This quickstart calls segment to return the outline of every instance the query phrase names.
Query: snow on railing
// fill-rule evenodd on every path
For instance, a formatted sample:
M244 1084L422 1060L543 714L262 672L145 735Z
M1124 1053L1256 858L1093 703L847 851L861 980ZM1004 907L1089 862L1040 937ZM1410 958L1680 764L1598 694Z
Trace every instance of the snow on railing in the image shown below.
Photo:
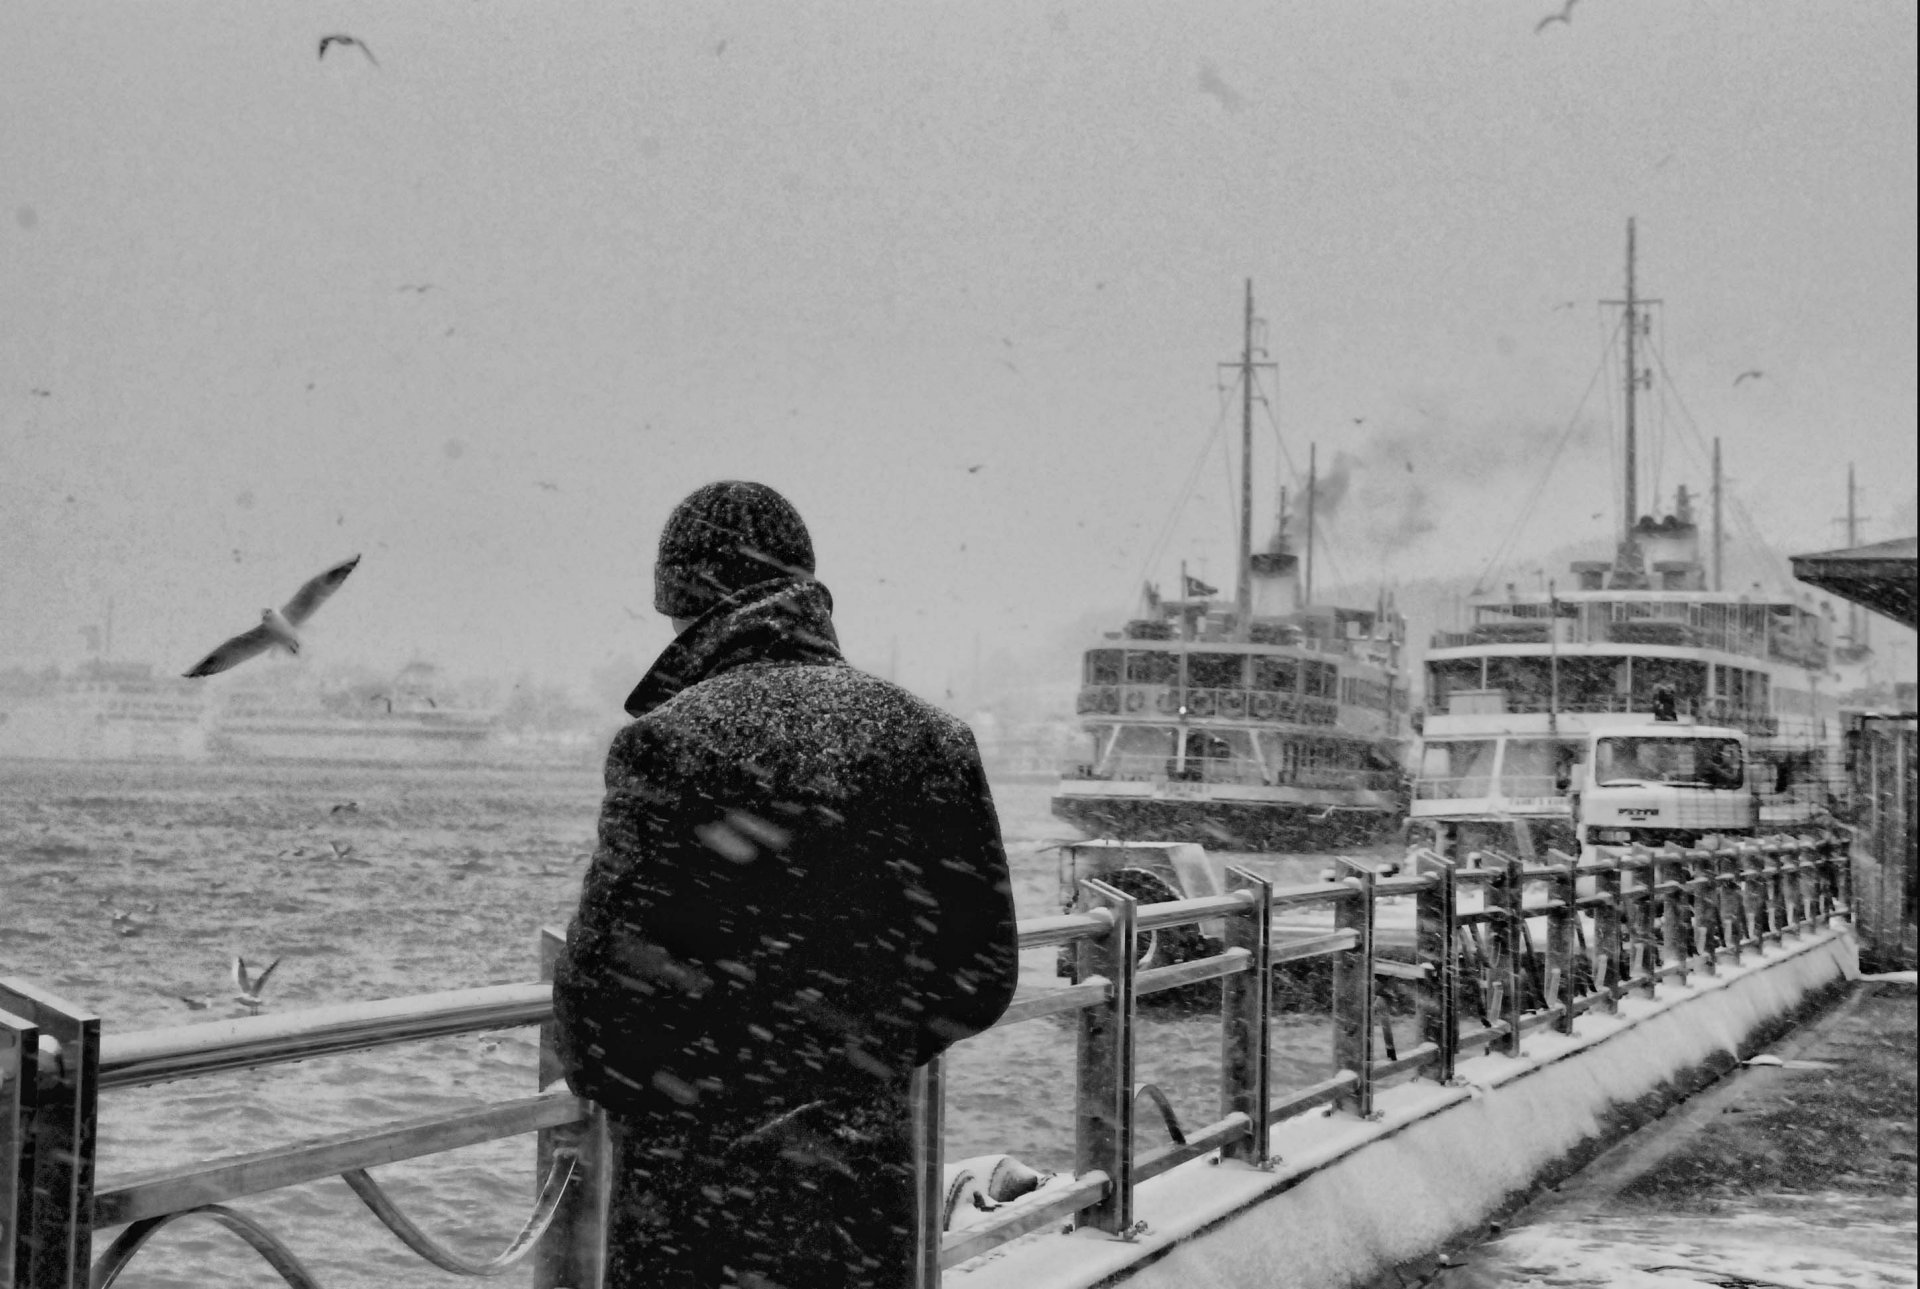
M919 1070L924 1196L919 1285L930 1289L947 1269L1031 1231L1063 1220L1124 1236L1135 1230L1134 1188L1188 1160L1211 1154L1267 1165L1271 1125L1320 1105L1366 1117L1383 1082L1412 1076L1448 1081L1460 1057L1483 1049L1517 1055L1523 1034L1543 1026L1570 1033L1578 1016L1704 973L1850 912L1852 895L1846 841L1834 834L1661 849L1601 849L1587 862L1550 850L1548 863L1530 865L1496 852L1472 852L1460 864L1427 850L1413 853L1414 874L1387 878L1345 860L1338 880L1282 890L1244 869L1228 868L1225 894L1146 905L1099 879L1082 882L1085 911L1021 922L1020 947L1072 946L1078 984L1021 993L998 1026L1069 1012L1078 1014L1074 1176L1035 1190L965 1229L946 1230L942 1191L942 1061ZM196 1215L236 1232L292 1286L317 1283L276 1235L223 1202L306 1181L340 1175L395 1235L432 1264L462 1275L491 1275L531 1255L536 1289L599 1284L607 1158L604 1118L595 1106L548 1086L558 1081L548 984L496 986L122 1035L103 1035L99 1017L17 978L0 981L0 1289L106 1289L161 1226ZM334 1053L529 1024L542 1025L536 1095L96 1183L99 1092ZM530 1217L497 1257L482 1262L449 1252L402 1215L365 1169L531 1131L542 1184ZM1135 1020L1140 997L1216 979L1222 981L1220 1117L1148 1151L1135 1148ZM1274 966L1312 955L1332 958L1335 1075L1275 1099L1269 1075ZM1135 936L1211 920L1226 927L1217 955L1141 970ZM1419 1040L1409 1051L1376 1057L1377 980L1384 975L1411 982ZM1412 896L1416 906L1412 962L1375 953L1375 912L1381 898ZM1334 913L1328 934L1280 936L1276 914L1326 904ZM93 1235L117 1226L122 1233L96 1262ZM561 937L542 933L543 974L549 974Z

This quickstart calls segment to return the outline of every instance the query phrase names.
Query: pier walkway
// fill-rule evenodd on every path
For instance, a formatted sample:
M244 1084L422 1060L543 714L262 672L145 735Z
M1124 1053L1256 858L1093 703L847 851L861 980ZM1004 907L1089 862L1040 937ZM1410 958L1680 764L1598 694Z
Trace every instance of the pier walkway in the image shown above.
M1426 1289L1524 1289L1531 1285L1600 1288L1707 1285L1779 1289L1913 1285L1920 1276L1920 1222L1916 1218L1916 992L1912 983L1862 982L1830 1011L1771 1047L1768 1053L1615 1146L1579 1174L1517 1215L1494 1238L1401 1273L1401 1283Z

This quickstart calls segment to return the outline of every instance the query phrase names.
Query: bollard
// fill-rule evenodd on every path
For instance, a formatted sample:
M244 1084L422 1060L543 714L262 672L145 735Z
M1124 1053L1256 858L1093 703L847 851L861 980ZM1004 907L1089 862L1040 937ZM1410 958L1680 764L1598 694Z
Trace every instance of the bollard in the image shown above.
M1078 941L1078 979L1084 983L1096 976L1106 978L1110 989L1104 1003L1080 1009L1077 1035L1076 1175L1105 1171L1110 1183L1100 1202L1082 1211L1075 1222L1117 1235L1132 1227L1132 1186L1134 1051L1132 1030L1136 968L1135 899L1104 882L1090 879L1082 883L1084 909L1105 911L1112 920L1106 935Z
M1248 1116L1250 1135L1222 1146L1221 1157L1262 1164L1270 1155L1268 1109L1270 1098L1269 1050L1271 1017L1271 882L1231 865L1226 870L1228 890L1249 894L1246 910L1225 918L1225 948L1246 950L1249 955L1249 970L1223 978L1221 1108L1223 1117L1240 1111Z

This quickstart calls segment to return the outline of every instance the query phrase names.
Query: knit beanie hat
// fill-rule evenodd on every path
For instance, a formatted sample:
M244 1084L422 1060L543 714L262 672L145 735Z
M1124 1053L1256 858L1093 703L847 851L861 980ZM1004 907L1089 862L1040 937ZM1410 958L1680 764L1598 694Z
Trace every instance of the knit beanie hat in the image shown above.
M774 489L754 482L724 481L704 485L685 498L670 515L662 531L655 568L655 609L671 618L694 619L719 600L739 589L784 576L810 576L814 570L814 555L808 531L794 507Z

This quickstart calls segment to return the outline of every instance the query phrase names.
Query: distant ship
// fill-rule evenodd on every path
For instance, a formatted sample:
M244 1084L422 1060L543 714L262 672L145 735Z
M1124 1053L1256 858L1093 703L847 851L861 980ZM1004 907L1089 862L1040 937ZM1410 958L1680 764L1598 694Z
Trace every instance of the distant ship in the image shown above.
M1053 814L1096 837L1150 841L1190 841L1225 850L1321 849L1370 842L1398 825L1405 809L1401 752L1408 698L1400 676L1404 623L1384 601L1370 609L1313 604L1285 532L1284 498L1279 528L1265 552L1251 548L1251 414L1254 360L1252 291L1249 283L1241 370L1243 427L1241 519L1235 597L1229 601L1183 571L1182 595L1164 600L1149 588L1144 613L1085 652L1077 705L1092 754L1063 775L1051 803Z
M153 674L153 664L93 658L63 672L58 668L0 670L0 758L47 760L199 760L208 757L210 705L200 687L177 677Z
M491 710L462 706L440 690L436 670L428 663L414 663L403 669L392 685L380 693L347 692L327 694L294 691L262 684L231 690L214 717L207 747L217 759L259 762L325 762L373 765L440 765L480 763L490 758L499 717Z
M1714 456L1712 567L1704 559L1692 496L1681 486L1667 515L1638 513L1635 465L1635 394L1648 383L1635 347L1647 328L1633 274L1633 226L1629 222L1625 347L1625 501L1615 558L1574 563L1570 586L1477 597L1466 629L1435 632L1425 658L1426 680L1410 812L1415 834L1446 848L1490 847L1525 856L1551 845L1575 854L1568 784L1589 732L1612 725L1640 725L1657 718L1733 727L1750 735L1763 824L1783 828L1808 820L1826 805L1825 787L1836 773L1840 698L1826 616L1810 607L1811 596L1721 589L1718 452Z

